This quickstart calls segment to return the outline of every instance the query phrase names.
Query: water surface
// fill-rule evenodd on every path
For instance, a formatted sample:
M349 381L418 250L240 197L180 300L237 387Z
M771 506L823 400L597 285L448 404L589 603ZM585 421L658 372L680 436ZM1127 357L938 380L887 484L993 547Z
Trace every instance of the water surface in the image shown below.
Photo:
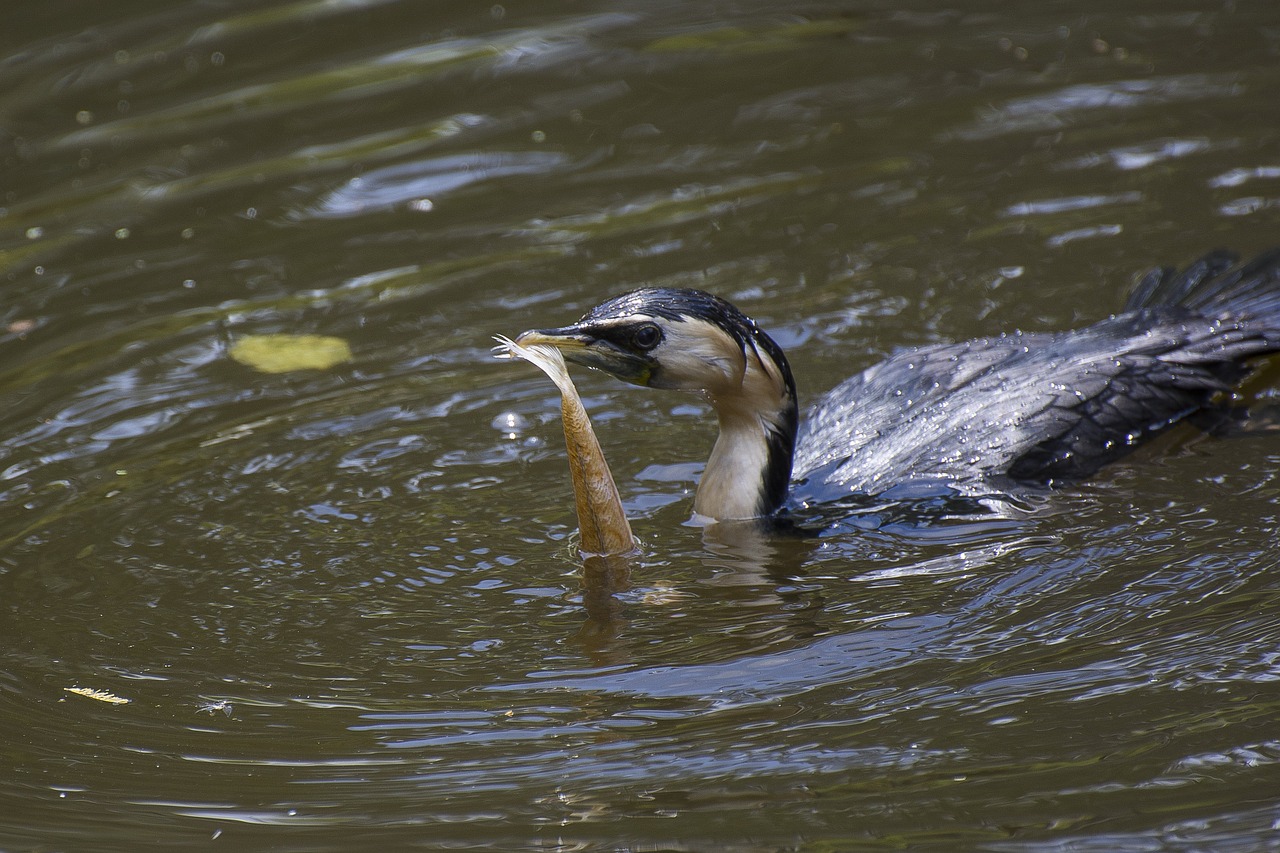
M214 847L304 850L462 846L503 850L1280 850L1279 445L1272 434L1221 440L1181 431L1075 488L971 518L878 504L844 516L816 540L715 534L684 523L715 426L697 399L639 391L584 372L578 381L646 551L624 579L580 566L554 388L529 367L490 359L491 335L568 322L609 294L646 283L707 288L736 301L787 348L805 401L897 346L1085 324L1116 310L1138 273L1225 245L1249 253L1280 242L1280 14L1267 3L1183 2L917 4L573 2L540 9L479 3L233 2L218 4L56 3L13 15L0 44L0 635L9 651L0 673L0 846L14 850ZM328 368L265 374L232 358L237 341L268 334L330 335L349 344L351 359ZM1280 401L1276 369L1257 386L1263 404Z

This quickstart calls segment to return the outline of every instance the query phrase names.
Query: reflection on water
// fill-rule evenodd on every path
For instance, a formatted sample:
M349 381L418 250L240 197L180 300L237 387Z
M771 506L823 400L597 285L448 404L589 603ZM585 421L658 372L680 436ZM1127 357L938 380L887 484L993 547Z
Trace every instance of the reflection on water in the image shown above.
M995 506L877 502L797 511L822 537L685 524L715 426L696 400L630 390L589 373L577 378L646 552L629 565L578 565L554 388L488 357L490 336L559 323L617 291L644 283L709 288L739 303L786 347L806 401L896 346L1086 324L1118 309L1136 273L1223 245L1248 253L1277 243L1276 14L1267 4L994 5L983 11L762 4L574 4L570 10L385 2L60 5L12 15L0 60L0 424L1 715L11 736L0 764L0 846L111 849L209 843L338 850L359 846L572 849L1260 849L1280 816L1267 791L1278 761L1276 531L1280 451L1266 432L1215 439L1184 431L1076 489ZM265 374L230 357L237 340L272 334L335 336L350 345L351 360L326 369ZM1273 370L1258 392L1274 407Z

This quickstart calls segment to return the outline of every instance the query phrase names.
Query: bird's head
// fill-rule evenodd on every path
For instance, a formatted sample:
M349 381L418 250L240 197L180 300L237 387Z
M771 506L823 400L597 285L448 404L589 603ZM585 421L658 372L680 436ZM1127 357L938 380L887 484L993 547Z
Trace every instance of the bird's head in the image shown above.
M759 364L785 388L791 383L790 371L781 349L758 328L756 323L727 301L703 291L671 288L645 288L617 296L593 308L574 324L560 328L525 331L517 340L522 344L548 344L560 349L566 360L603 371L632 384L656 388L700 391L715 399L742 393L744 377L753 363Z
M647 288L623 294L598 305L570 327L526 331L516 340L521 345L544 344L558 348L566 360L604 371L626 382L654 388L696 391L706 396L716 411L721 431L700 482L694 509L698 515L716 519L746 519L772 513L784 499L789 481L797 426L796 394L790 368L781 348L746 315L721 298L695 289Z

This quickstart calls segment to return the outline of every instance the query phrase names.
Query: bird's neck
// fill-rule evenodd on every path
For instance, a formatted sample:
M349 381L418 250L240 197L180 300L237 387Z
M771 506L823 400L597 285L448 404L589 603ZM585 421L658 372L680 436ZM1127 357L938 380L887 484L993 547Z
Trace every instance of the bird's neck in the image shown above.
M745 366L741 383L707 395L717 414L720 432L699 483L693 510L697 515L716 520L745 519L768 515L775 511L786 497L791 473L798 419L795 388L788 363L780 348L763 333L759 333L745 345Z

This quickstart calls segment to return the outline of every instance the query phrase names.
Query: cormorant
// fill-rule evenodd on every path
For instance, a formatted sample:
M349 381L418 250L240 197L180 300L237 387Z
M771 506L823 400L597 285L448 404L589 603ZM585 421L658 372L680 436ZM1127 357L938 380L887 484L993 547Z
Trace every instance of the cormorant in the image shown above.
M717 413L720 432L697 489L694 513L717 521L773 515L783 504L793 479L843 494L878 495L914 482L939 482L963 496L996 495L1018 485L1053 486L1085 477L1186 417L1214 405L1250 372L1248 361L1280 350L1280 251L1279 247L1237 267L1235 254L1217 250L1179 272L1166 267L1144 275L1121 313L1085 328L1057 333L1020 333L903 349L824 394L799 423L795 383L783 350L752 320L729 302L700 290L646 287L608 299L568 327L526 331L518 343L555 345L567 359L644 387L700 391Z

